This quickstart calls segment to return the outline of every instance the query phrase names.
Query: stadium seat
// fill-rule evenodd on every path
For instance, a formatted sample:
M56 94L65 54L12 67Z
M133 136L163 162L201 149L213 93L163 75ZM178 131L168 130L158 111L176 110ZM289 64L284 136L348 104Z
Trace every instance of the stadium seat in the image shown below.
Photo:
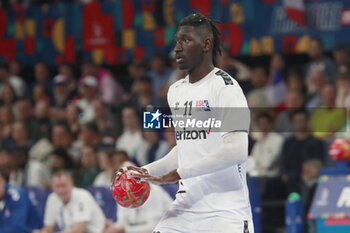
M29 198L38 211L41 218L43 218L45 210L46 201L48 196L48 191L41 187L37 186L28 186L23 189L28 193Z
M88 187L87 189L92 195L99 205L103 211L107 219L109 219L115 222L117 219L116 212L117 214L117 205L114 199L113 198L111 190L108 189L110 188L102 187Z

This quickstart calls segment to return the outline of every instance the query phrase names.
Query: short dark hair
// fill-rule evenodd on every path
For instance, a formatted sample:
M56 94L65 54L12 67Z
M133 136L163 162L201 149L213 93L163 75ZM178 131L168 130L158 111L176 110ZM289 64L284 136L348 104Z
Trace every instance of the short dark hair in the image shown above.
M321 47L323 49L324 48L323 43L323 42L320 38L316 37L312 37L310 41L314 41L318 43Z
M52 175L52 180L54 177L58 177L65 176L71 181L73 182L71 183L74 183L72 173L70 171L66 170L57 170L59 171L55 171Z
M290 117L291 115L291 119L292 119L296 116L295 115L301 114L305 115L307 120L309 119L309 116L307 112L304 108L296 108L296 109L292 111Z
M213 36L213 49L212 54L214 62L215 60L216 55L221 54L220 35L221 35L215 24L220 23L217 21L212 20L205 16L199 13L195 13L187 16L180 21L180 26L204 27L208 30L210 30Z
M333 51L338 52L345 52L349 53L349 46L345 44L341 43L342 44L338 44L334 47Z
M125 161L129 161L130 160L129 157L128 153L126 151L122 150L118 150L114 152L113 157L118 155L123 157Z
M256 118L256 120L258 120L262 118L266 119L271 123L275 122L274 121L274 118L270 113L266 112L262 112L258 114Z

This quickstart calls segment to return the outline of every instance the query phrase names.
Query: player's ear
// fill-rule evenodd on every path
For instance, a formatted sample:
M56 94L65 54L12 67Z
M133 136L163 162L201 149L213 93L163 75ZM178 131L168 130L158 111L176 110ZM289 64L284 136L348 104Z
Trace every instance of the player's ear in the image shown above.
M211 38L207 38L204 40L203 47L203 52L205 53L211 51L213 44L213 42Z

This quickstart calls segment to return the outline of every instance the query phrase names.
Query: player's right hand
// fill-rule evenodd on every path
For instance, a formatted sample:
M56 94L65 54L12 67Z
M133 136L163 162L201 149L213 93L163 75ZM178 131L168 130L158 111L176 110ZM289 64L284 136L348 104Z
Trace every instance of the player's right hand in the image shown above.
M147 175L149 174L147 169L142 168L133 166L125 166L127 167L123 167L114 172L114 174L111 181L112 182L110 188L110 190L113 190L113 186L115 182L116 181L120 178L119 177L123 175L125 171L131 170L139 172L141 174Z

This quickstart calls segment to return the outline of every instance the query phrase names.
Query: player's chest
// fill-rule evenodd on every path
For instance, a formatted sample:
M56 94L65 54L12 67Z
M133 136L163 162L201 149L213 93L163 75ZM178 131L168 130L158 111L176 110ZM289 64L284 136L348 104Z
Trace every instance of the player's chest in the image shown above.
M177 91L174 96L172 103L172 109L176 110L180 110L180 109L187 112L192 110L193 109L201 109L205 111L210 111L210 108L215 106L215 100L214 93L208 88L197 88L199 87L193 88L194 87L190 88L182 88Z

